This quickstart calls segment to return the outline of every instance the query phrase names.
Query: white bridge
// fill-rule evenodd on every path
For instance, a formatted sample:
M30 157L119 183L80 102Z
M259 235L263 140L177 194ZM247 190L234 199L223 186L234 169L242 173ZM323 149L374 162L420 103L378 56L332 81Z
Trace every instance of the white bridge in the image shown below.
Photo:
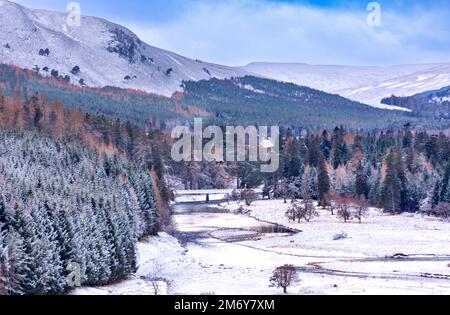
M231 194L234 189L209 189L205 190L178 190L174 191L175 201L178 202L200 202L221 201L225 201ZM257 194L262 195L262 189L253 189Z

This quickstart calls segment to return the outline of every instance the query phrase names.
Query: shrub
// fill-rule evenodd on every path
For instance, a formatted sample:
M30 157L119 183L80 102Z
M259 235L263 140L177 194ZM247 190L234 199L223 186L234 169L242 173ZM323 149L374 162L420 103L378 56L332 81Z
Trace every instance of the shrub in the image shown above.
M48 57L50 53L50 51L47 47L46 49L40 49L39 51L39 55L42 56L46 56Z
M425 212L428 216L434 216L439 218L446 219L450 218L450 203L439 203L436 207Z
M79 74L80 72L80 68L78 65L74 67L71 71L72 74L75 75Z
M59 78L59 72L57 70L53 69L52 68L51 74L53 77L58 78Z
M340 232L342 233L335 234L333 237L333 239L334 241L347 239L348 237L348 235L344 232Z

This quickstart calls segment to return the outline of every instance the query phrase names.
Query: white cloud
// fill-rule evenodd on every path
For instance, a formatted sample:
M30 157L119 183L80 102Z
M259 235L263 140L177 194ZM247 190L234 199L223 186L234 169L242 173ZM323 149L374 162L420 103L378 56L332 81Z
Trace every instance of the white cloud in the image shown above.
M231 65L239 65L254 61L302 62L320 64L387 64L421 62L449 61L450 45L446 41L449 37L449 27L443 12L433 11L424 12L411 10L409 13L382 11L382 27L378 28L369 27L366 22L367 14L365 7L358 11L349 11L288 4L279 4L248 0L227 0L214 3L195 2L177 19L158 24L126 24L151 45L163 48L191 57Z

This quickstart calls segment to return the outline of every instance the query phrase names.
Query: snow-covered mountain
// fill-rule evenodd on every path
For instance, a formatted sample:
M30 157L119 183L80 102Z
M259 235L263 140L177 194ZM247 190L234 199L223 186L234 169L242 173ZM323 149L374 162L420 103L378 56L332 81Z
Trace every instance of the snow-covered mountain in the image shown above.
M436 64L403 65L384 67L329 66L288 63L284 64L276 63L252 63L240 69L260 75L283 81L304 85L331 93L335 93L347 98L377 107L395 109L396 107L381 104L381 99L392 95L407 96L429 90L442 88L450 85L450 63Z
M161 95L170 96L176 91L181 90L180 85L183 80L198 80L214 78L222 79L250 74L298 84L332 93L376 107L396 109L398 107L380 104L381 99L390 95L407 96L430 90L437 89L450 85L450 64L435 64L405 65L385 67L325 66L297 64L252 63L244 67L229 67L191 59L146 44L128 29L100 18L83 16L79 27L69 27L67 21L68 13L29 9L10 1L1 0L0 5L0 63L12 64L27 69L36 69L42 75L65 77L75 84L84 84L94 87L112 86L142 90Z
M0 63L6 63L29 69L38 67L41 74L50 75L54 69L53 75L70 76L71 81L78 84L82 78L86 85L97 87L110 86L138 89L167 96L180 89L180 85L183 80L195 80L208 79L213 77L226 78L245 74L244 70L189 59L170 52L147 45L129 30L124 27L99 18L83 16L79 27L71 27L67 25L67 13L29 9L10 1L1 1L0 2Z

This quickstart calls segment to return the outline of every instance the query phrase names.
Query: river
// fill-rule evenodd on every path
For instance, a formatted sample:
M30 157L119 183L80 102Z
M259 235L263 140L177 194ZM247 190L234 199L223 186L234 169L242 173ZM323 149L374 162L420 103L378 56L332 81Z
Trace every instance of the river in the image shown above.
M178 289L180 293L197 294L201 292L213 292L219 294L275 294L277 289L269 288L269 280L274 268L286 264L294 264L302 276L301 286L291 289L303 294L320 293L332 294L346 292L353 293L382 292L389 293L404 292L412 293L426 291L431 293L448 292L450 276L446 273L427 273L427 264L431 264L431 271L435 266L446 265L450 262L449 255L432 255L428 256L411 254L406 257L368 257L363 254L357 255L355 249L346 254L336 255L326 247L322 248L298 242L303 233L286 229L278 225L259 221L247 215L230 213L215 206L202 203L178 203L173 206L173 219L176 224L178 232L176 236L186 249L188 257L200 263L201 269L188 274L185 281L178 281ZM305 251L305 247L312 250Z
M250 240L256 240L261 237L277 237L290 235L296 232L272 223L262 222L248 216L240 214L232 214L213 205L202 203L178 203L173 206L172 211L172 217L178 229L177 238L184 244L189 245L189 243L198 243L203 240L214 239L228 242Z
M300 224L303 231L288 230L279 225L259 221L249 215L229 213L214 204L193 203L177 203L172 206L172 216L176 230L174 237L162 232L159 237L152 237L138 245L141 258L139 271L128 281L102 288L86 288L77 292L83 294L154 294L152 278L162 279L168 288L165 292L176 294L270 295L282 293L279 289L270 287L270 279L275 268L287 264L296 265L300 281L289 289L289 293L298 294L450 294L450 257L448 249L448 223L412 217L375 215L362 224L341 224L328 213L322 212L320 217L313 222ZM348 239L338 241L332 240L333 234L344 228L350 235ZM274 207L267 201L258 201L265 206ZM403 233L389 227L403 227Z

